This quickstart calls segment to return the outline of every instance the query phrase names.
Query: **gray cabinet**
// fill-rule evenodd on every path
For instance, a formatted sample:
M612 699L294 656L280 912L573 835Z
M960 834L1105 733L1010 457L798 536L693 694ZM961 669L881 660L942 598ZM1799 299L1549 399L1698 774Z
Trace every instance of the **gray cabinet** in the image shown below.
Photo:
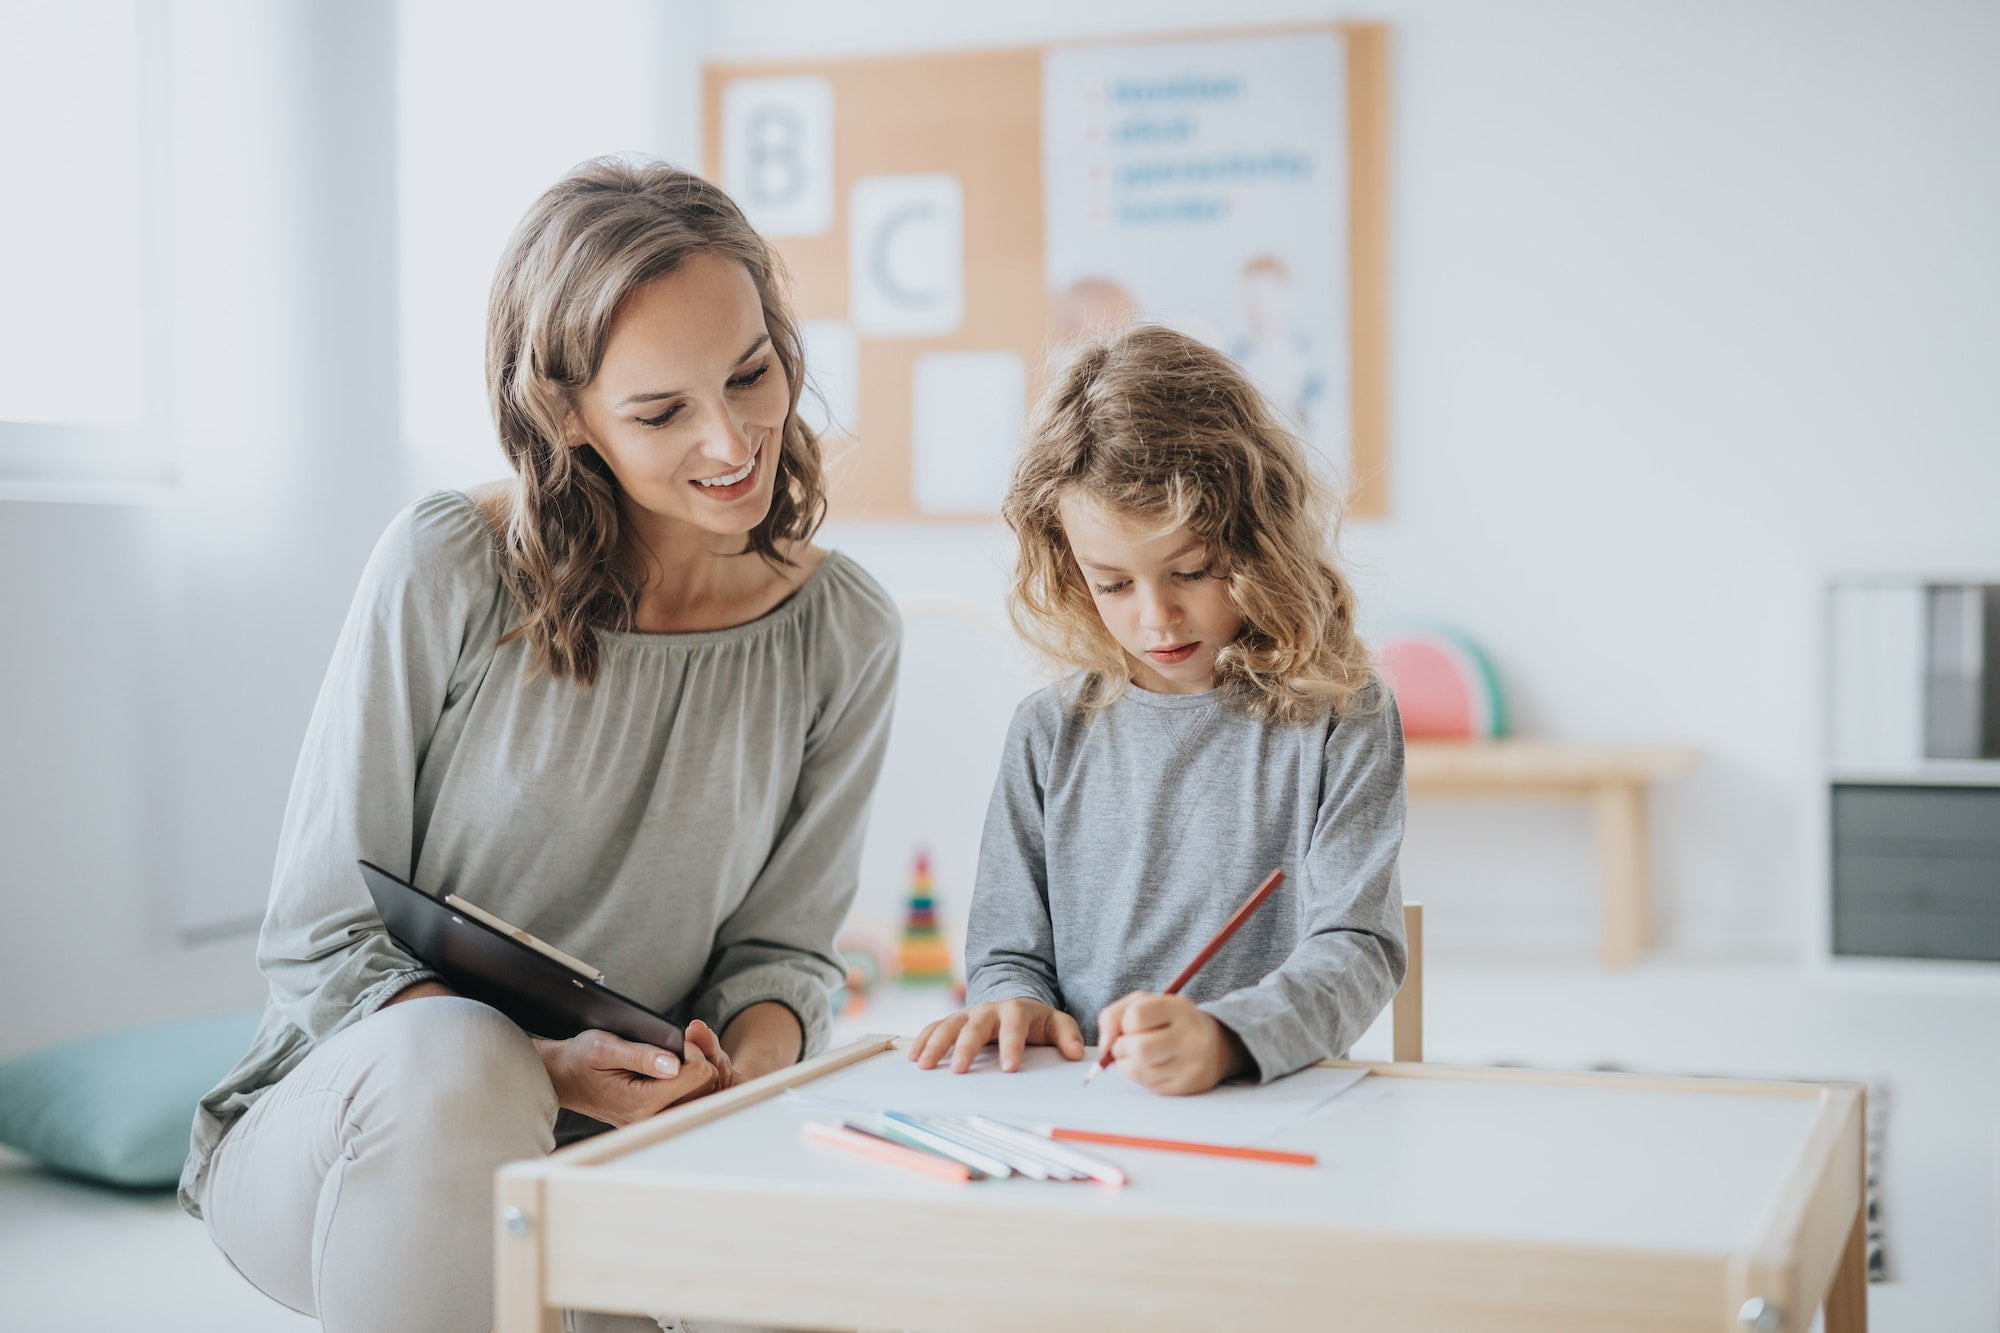
M1894 784L1835 783L1831 790L1833 950L1836 955L1984 960L2000 960L2000 787Z

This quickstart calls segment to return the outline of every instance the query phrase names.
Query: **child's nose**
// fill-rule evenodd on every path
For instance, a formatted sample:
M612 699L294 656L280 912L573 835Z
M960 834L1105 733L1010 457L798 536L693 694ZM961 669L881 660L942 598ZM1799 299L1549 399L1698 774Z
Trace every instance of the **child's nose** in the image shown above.
M1177 601L1159 591L1142 592L1141 613L1142 626L1149 630L1165 630L1177 624L1180 618L1180 611Z

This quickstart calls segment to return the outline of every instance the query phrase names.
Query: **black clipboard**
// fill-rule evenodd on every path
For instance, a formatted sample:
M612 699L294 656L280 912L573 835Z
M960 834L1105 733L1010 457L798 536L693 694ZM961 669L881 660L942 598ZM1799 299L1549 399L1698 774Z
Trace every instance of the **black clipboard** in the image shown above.
M533 1035L563 1040L587 1029L599 1029L681 1055L685 1044L682 1028L579 970L584 964L573 967L465 911L460 910L363 859L357 864L390 937L404 950L437 973L454 991L497 1009Z

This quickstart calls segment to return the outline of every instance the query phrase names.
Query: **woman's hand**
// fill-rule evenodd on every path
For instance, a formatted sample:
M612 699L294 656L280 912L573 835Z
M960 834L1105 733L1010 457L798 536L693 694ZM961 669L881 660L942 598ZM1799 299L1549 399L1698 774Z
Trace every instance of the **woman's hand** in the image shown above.
M952 1072L967 1073L979 1051L998 1035L1000 1069L1011 1073L1019 1068L1026 1044L1053 1045L1069 1060L1081 1060L1085 1050L1078 1023L1069 1015L1035 999L1017 998L977 1004L926 1025L912 1044L908 1057L926 1069L934 1068L955 1045Z
M1185 996L1133 992L1103 1009L1098 1024L1100 1041L1112 1050L1119 1072L1129 1080L1158 1093L1177 1095L1204 1092L1224 1079L1251 1069L1253 1062L1237 1036Z
M714 1033L697 1019L686 1031L687 1039L682 1057L656 1047L626 1040L594 1028L562 1041L533 1038L562 1107L617 1127L647 1119L676 1104L729 1086L735 1077Z

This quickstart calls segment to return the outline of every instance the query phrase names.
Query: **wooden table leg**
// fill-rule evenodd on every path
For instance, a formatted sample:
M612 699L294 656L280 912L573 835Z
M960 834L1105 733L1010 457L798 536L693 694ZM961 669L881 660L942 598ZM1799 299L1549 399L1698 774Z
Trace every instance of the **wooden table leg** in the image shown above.
M1867 1111L1864 1099L1861 1109L1861 1175L1860 1202L1839 1263L1824 1303L1823 1333L1866 1333L1868 1322L1868 1279L1867 1262L1868 1196Z
M1646 825L1646 788L1636 783L1612 782L1599 786L1592 799L1598 845L1601 902L1600 957L1605 966L1620 968L1632 965L1649 948L1651 909L1647 870L1649 852Z
M497 1184L495 1333L562 1333L562 1311L549 1307L544 1299L543 1264L545 1245L541 1182L536 1177L516 1175L503 1167Z

